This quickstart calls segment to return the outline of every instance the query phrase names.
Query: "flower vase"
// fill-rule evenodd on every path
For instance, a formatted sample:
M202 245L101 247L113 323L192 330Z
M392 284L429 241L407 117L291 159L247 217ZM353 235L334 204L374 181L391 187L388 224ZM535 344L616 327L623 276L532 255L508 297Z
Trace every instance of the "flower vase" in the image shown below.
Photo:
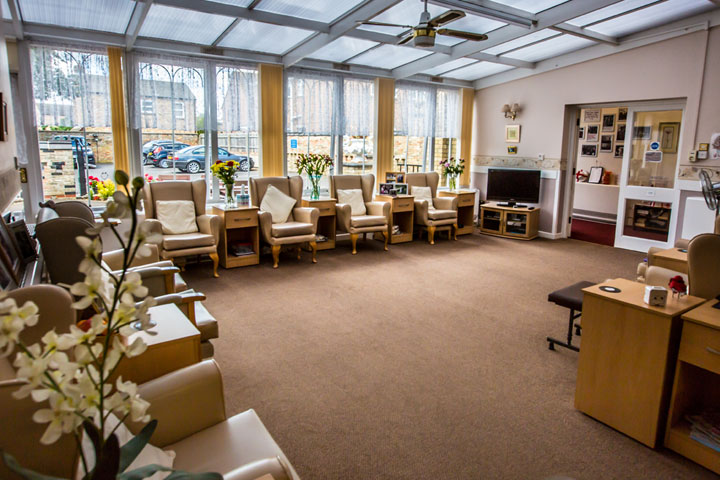
M225 205L229 208L233 208L237 207L236 199L234 193L234 182L232 183L225 183Z
M447 184L449 189L451 190L455 190L457 189L457 185L458 175L456 174L448 174L447 177Z
M311 192L310 199L316 200L320 198L320 190L319 186L322 175L309 175L309 179L311 184Z

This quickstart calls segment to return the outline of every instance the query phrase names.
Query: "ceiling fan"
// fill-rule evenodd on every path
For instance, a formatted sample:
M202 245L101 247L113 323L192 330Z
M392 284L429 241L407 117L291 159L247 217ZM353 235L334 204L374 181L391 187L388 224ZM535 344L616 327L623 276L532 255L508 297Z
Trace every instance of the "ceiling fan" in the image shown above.
M402 45L412 42L415 47L434 47L436 34L450 36L466 40L477 41L487 40L487 35L463 31L444 28L438 28L453 21L465 17L465 12L458 10L449 10L431 19L427 7L427 0L424 0L425 5L424 10L421 14L419 23L415 26L394 24L382 22L369 21L357 22L364 25L396 27L412 29L412 32L403 37L397 44Z

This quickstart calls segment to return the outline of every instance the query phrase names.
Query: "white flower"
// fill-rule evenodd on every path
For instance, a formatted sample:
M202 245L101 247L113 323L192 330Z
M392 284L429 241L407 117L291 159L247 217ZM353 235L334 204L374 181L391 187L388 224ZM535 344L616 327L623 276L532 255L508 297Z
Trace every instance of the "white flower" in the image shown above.
M33 416L33 420L38 423L50 423L40 440L41 443L47 445L54 443L60 437L62 433L69 433L76 429L81 423L81 418L75 414L76 406L72 398L57 392L52 392L49 396L50 409L41 409L35 412Z
M18 308L15 299L8 298L0 301L0 356L8 356L13 350L15 345L18 341L20 332L27 326L34 326L38 320L38 308L33 302L26 302L22 307Z
M85 253L85 257L81 262L78 268L79 271L83 273L88 274L94 270L99 269L98 260L102 253L102 245L100 241L100 237L96 236L91 239L85 236L76 236L76 241Z
M136 337L133 342L128 346L120 336L121 335L116 335L113 339L113 351L116 351L128 357L135 357L145 352L147 345L141 337Z
M106 220L110 218L128 218L131 214L129 207L129 199L122 191L117 191L113 193L112 200L107 201L106 210L100 215Z
M82 366L88 366L102 355L103 349L103 345L100 343L95 343L93 344L81 344L75 347L73 354L76 362Z
M49 358L41 356L42 350L38 343L26 348L29 354L18 352L13 364L16 368L16 378L27 383L12 394L16 398L25 398L34 389L41 385L50 360Z
M84 309L91 305L95 299L99 297L105 300L107 304L110 300L109 275L101 269L93 269L87 273L84 281L73 284L70 289L71 293L82 298L72 304L73 308L80 310Z
M150 416L146 414L149 403L141 398L138 393L138 388L136 384L132 382L123 382L121 377L117 379L116 384L117 391L124 395L123 403L116 408L125 415L130 414L130 417L133 422L141 422L145 423L150 420Z
M121 301L126 304L130 304L136 302L134 297L140 298L148 296L148 289L142 285L142 279L139 273L135 272L127 272L120 287L121 297Z
M75 345L73 341L66 336L58 336L54 329L47 332L41 339L45 346L45 351L48 352L52 350L57 350L62 351L67 350Z
M140 246L137 251L137 256L141 258L151 256L152 251L146 244L160 244L162 241L162 235L158 232L154 232L152 222L145 221L141 222L136 232L136 245L139 244Z

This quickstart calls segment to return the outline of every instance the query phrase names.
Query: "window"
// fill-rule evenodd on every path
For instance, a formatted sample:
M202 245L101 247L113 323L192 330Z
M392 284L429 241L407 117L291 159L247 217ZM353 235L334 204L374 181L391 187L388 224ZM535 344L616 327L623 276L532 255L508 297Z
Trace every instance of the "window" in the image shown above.
M142 114L146 115L150 115L154 114L154 104L152 100L153 99L143 99L142 98L141 103Z
M176 101L174 107L174 114L176 119L184 119L185 117L185 105L184 103L180 101Z

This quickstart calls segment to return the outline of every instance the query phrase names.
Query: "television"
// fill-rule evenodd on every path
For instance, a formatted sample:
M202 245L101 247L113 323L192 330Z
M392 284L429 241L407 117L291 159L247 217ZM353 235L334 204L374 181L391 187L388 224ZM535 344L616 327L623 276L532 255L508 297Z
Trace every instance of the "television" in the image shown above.
M518 202L539 203L541 170L507 169L488 169L487 200L492 201L507 202L512 205Z

